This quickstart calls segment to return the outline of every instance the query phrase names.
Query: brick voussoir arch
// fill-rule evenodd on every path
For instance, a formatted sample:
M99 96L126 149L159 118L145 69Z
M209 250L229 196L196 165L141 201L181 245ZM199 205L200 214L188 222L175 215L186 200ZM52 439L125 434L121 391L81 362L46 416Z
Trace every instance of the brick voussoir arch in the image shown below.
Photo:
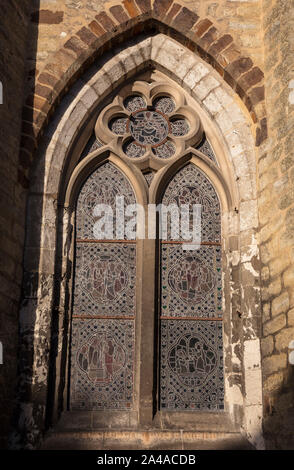
M61 98L78 77L83 73L88 66L104 53L108 51L113 47L138 34L153 30L162 32L175 39L210 63L241 98L249 111L253 122L256 126L256 145L258 146L267 138L267 127L263 104L264 100L264 74L253 62L249 57L243 57L230 34L221 34L209 18L201 18L194 12L172 0L155 0L151 9L151 0L125 0L120 3L112 6L96 15L87 27L83 27L79 30L63 45L46 65L37 78L34 92L29 95L24 108L22 146L20 154L20 163L19 180L24 187L29 185L26 172L30 165L33 154L44 129Z

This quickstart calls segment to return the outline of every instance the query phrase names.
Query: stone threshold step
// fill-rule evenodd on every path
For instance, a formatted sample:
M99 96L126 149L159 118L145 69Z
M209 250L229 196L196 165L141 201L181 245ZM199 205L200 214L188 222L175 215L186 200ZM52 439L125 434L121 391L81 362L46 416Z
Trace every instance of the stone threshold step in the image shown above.
M206 450L220 449L235 450L249 450L254 448L251 445L240 433L234 432L216 432L164 431L108 431L74 432L58 432L50 431L47 435L41 449L48 450L66 449L75 450L131 450L135 449L172 450Z

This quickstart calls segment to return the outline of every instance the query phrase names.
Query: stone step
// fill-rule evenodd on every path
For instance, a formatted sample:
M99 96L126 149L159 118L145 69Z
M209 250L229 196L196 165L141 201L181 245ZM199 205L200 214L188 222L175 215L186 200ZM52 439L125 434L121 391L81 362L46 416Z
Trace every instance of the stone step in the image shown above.
M50 431L46 436L42 446L42 450L254 450L254 448L240 433L234 432L215 432L163 431L108 431L75 432L73 431L56 432Z

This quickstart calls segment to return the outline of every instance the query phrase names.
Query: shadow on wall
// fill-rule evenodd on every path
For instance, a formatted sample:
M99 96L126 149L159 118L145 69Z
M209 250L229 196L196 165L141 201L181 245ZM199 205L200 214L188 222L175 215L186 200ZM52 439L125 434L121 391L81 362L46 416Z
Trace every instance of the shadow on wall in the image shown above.
M294 450L294 365L288 365L288 369L284 374L284 378L282 386L277 391L273 392L269 395L264 394L264 420L263 427L265 440L267 449L271 449Z

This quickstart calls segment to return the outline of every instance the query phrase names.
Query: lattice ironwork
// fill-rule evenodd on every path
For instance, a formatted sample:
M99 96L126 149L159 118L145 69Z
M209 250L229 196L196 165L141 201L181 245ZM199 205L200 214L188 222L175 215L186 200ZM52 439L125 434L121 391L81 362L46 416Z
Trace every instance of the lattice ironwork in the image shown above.
M184 119L176 119L171 122L171 133L176 137L180 137L184 136L189 133L190 128L189 123Z
M130 95L132 96L128 96L124 101L124 105L125 109L132 113L141 109L143 109L147 107L147 104L144 98L138 95Z
M175 203L179 207L186 204L192 208L193 204L201 204L201 237L202 241L219 242L221 237L220 206L217 194L207 177L197 168L192 164L188 164L177 173L167 187L162 202L167 206ZM169 213L168 224L168 239L171 239L170 222L170 215ZM191 218L192 216L192 209L191 210Z
M160 145L166 139L169 132L169 123L165 117L161 113L154 111L144 110L146 111L138 111L132 114L128 124L128 128L131 134L137 143L144 146L149 145L153 146Z
M153 105L157 110L165 114L169 114L173 112L175 110L176 106L174 101L172 98L165 96L161 96L163 97L159 97L154 100Z
M160 405L162 410L177 411L216 411L224 409L224 389L222 325L219 321L183 321L161 320L161 365L160 374L161 378L160 395Z
M107 162L95 171L87 180L80 192L77 205L76 232L78 239L91 239L96 238L93 231L97 218L94 214L95 207L99 204L104 204L113 207L114 227L116 222L116 198L123 195L125 206L136 202L133 190L129 182L119 169L111 163Z
M222 316L222 299L221 268L221 248L202 245L199 250L183 252L182 245L163 244L162 249L162 272L161 276L162 282L162 294L161 302L162 306L161 315L171 317L211 317L213 318Z
M90 319L84 320L74 319L72 331L71 377L70 400L72 410L128 410L132 408L133 402L134 373L133 369L134 361L134 347L135 343L134 332L134 321Z

